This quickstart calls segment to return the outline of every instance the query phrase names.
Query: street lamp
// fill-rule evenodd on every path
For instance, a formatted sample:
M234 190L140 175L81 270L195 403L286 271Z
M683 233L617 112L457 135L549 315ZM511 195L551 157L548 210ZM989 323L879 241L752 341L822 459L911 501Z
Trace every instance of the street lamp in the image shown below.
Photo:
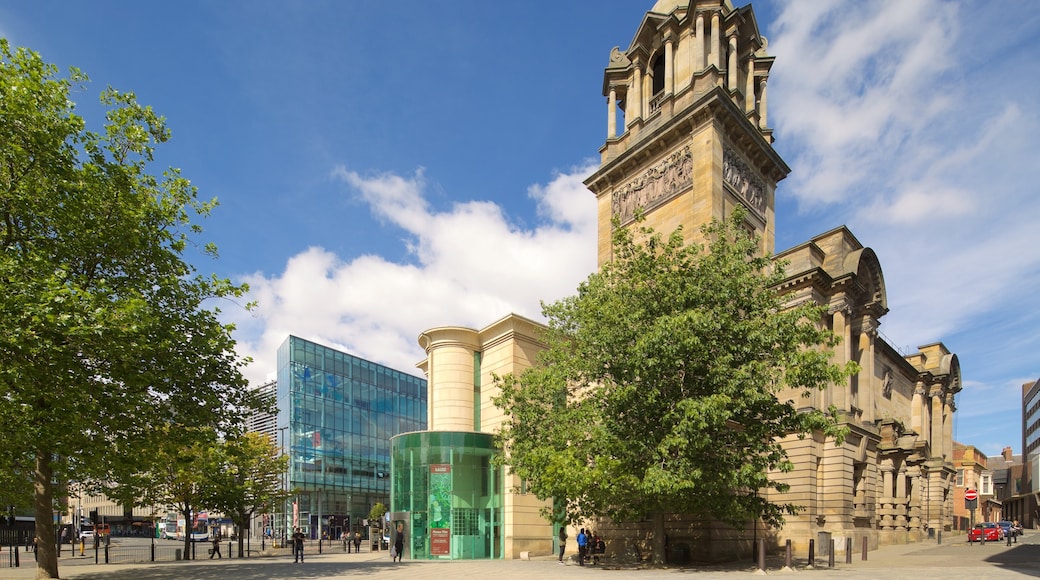
M288 519L287 494L283 499L281 525L282 546L285 547L286 529ZM280 442L280 455L285 456L284 435L288 427L288 426L278 427ZM288 484L287 486L288 469L282 473L282 489L283 493L287 492Z

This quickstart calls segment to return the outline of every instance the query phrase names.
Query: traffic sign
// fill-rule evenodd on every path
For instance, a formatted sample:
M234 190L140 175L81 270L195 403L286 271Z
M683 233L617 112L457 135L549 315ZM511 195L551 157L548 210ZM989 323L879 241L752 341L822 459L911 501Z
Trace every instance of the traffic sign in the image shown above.
M968 488L965 492L964 499L968 501L975 501L978 497L977 490Z

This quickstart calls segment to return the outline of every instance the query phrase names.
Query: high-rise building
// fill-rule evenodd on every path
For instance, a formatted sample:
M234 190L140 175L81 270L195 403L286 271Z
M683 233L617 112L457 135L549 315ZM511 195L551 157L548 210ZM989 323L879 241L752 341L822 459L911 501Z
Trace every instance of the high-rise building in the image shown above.
M426 429L427 419L427 383L424 379L294 336L289 336L277 351L277 443L290 460L285 486L293 494L271 520L273 536L279 537L293 527L299 527L312 539L325 533L337 538L341 531L363 531L361 524L377 501L389 507L389 440L393 435Z
M256 412L247 418L247 423L246 427L248 431L259 433L267 436L273 445L278 445L277 416L275 413L267 412ZM271 380L253 388L257 391L260 398L272 404L276 403L277 391L277 380Z

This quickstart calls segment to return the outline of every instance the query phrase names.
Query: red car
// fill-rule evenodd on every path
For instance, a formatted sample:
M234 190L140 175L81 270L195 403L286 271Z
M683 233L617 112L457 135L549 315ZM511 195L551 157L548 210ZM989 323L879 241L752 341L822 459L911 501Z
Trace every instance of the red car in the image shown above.
M991 522L983 522L975 525L970 531L968 537L968 542L977 542L982 541L983 537L987 541L1002 541L1005 537L1003 529L995 523Z

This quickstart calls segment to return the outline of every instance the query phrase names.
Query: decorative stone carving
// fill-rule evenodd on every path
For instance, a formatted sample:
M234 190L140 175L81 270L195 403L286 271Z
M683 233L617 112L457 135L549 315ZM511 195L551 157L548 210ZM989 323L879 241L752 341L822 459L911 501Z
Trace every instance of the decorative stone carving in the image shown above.
M891 368L885 365L882 380L882 394L885 398L890 399L892 398L893 384L894 380Z
M647 211L659 205L692 185L692 154L688 146L673 153L654 166L647 169L644 173L615 190L612 195L612 214L618 217L623 226L634 219L637 208Z
M748 206L754 212L760 217L764 216L766 202L765 187L763 183L733 150L727 147L724 151L723 162L723 179Z

